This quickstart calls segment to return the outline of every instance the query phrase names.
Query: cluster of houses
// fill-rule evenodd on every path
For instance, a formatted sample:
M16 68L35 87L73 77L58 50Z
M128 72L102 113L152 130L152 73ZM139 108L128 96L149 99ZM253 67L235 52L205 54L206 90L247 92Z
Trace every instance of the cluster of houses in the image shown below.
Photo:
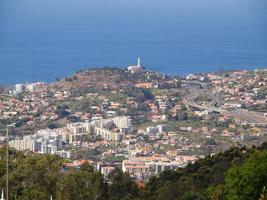
M37 131L34 135L29 135L18 138L14 138L9 141L9 146L21 151L30 151L43 154L51 154L58 155L65 158L73 158L73 152L70 150L66 150L66 147L80 147L82 146L93 149L99 146L103 146L108 147L106 152L102 152L103 158L107 155L119 155L125 158L120 162L107 162L103 159L96 161L86 160L92 164L106 177L116 167L121 168L124 172L128 172L133 178L140 180L146 180L152 175L157 174L165 170L183 167L190 162L193 162L198 158L193 155L184 155L182 149L172 150L167 151L166 154L160 154L153 152L153 148L160 144L156 141L162 141L160 135L165 135L164 142L171 142L171 135L167 136L165 131L166 127L164 124L153 127L146 127L144 134L149 136L150 139L155 141L157 143L145 144L142 138L137 136L137 130L134 129L132 125L132 119L127 116L121 116L103 120L97 120L89 122L82 122L67 124L66 127L55 129L46 129ZM96 142L89 142L85 137L89 135L94 135L99 136L103 140ZM82 163L77 161L74 163L67 163L66 166L78 166ZM190 142L182 138L179 142L186 144L190 146ZM112 144L118 145L117 149L112 148ZM178 143L173 141L173 145ZM89 145L93 143L93 147Z
M12 94L18 94L24 91L29 91L20 98L11 97L5 98L0 98L0 120L13 119L24 121L27 126L34 126L39 122L60 120L60 114L53 103L60 103L68 101L81 102L85 99L90 101L97 100L93 105L88 105L87 111L83 110L79 111L68 108L64 110L79 120L75 123L67 121L66 125L62 128L44 129L36 131L33 135L28 135L12 138L9 142L9 146L21 151L30 151L43 154L52 154L67 158L75 159L73 153L73 148L84 148L88 150L101 149L100 155L96 156L94 160L76 160L70 163L66 163L66 167L79 166L86 161L93 165L107 178L109 173L117 167L128 173L135 179L146 180L152 175L157 174L165 170L183 167L203 156L201 149L209 145L206 141L217 136L227 138L244 140L244 134L240 134L240 119L231 117L208 110L199 110L185 107L176 89L171 90L166 85L173 86L178 82L175 78L164 80L163 76L155 80L148 74L145 80L135 83L134 88L153 89L155 96L140 103L132 97L128 96L121 101L110 96L117 96L126 91L120 90L113 90L108 93L91 92L73 97L71 91L65 90L47 89L44 83L26 84L17 84ZM221 96L223 100L222 109L241 108L255 106L266 106L267 95L261 95L267 83L266 70L256 71L238 71L230 72L226 75L211 73L199 75L191 74L181 81L185 83L190 80L210 83L212 93ZM145 73L139 60L137 65L127 67L127 71L132 74ZM140 104L145 105L145 111L130 117L132 110L141 108ZM177 125L176 130L170 130L167 123L171 121L175 123L180 122L184 125ZM136 126L133 120L152 123L154 125ZM254 127L250 134L254 133L259 136L261 130ZM263 117L267 116L266 112L258 111ZM180 119L180 113L186 114L186 118ZM216 143L211 143L212 148L216 149ZM194 120L198 122L198 127L194 126ZM216 127L209 122L217 122ZM115 159L107 162L107 157ZM0 137L0 141L4 141L4 137ZM192 140L193 136L200 140ZM123 158L118 162L117 157ZM166 89L160 88L164 84ZM92 141L91 137L98 138Z

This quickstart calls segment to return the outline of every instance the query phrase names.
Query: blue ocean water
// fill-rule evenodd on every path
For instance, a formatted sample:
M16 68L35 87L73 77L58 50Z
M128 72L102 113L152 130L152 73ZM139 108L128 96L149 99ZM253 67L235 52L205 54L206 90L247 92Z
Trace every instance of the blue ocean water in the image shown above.
M37 0L0 0L0 84L7 84L30 81L52 81L59 77L70 75L77 70L91 67L112 66L125 67L136 62L137 57L141 56L143 65L147 68L166 74L173 74L182 75L195 72L217 71L222 67L226 69L253 69L267 66L267 0L144 0Z

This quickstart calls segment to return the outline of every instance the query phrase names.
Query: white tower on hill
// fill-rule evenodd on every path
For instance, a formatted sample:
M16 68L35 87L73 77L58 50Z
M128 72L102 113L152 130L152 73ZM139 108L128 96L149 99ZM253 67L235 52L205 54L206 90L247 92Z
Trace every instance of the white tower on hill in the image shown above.
M141 67L141 59L142 58L138 57L138 62L137 66L140 67Z
M134 73L138 72L142 70L141 63L141 58L139 57L137 61L137 65L131 65L126 69L132 73Z

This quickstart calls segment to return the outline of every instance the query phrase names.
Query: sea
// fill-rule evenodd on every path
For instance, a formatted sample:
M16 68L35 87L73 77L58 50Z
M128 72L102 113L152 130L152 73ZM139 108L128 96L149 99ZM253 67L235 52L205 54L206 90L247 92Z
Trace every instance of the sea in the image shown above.
M170 75L185 75L190 73L215 72L221 69L245 69L266 68L267 64L267 0L261 0L0 0L0 84L9 85L9 84L40 81L51 82L59 78L68 76L81 69L106 66L123 68L137 63L137 57L141 57L142 66L150 70Z

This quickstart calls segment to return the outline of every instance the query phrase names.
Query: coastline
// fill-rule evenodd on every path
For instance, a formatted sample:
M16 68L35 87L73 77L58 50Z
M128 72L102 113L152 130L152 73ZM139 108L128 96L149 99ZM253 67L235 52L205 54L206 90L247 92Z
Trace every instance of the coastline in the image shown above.
M12 76L7 77L2 74L0 74L0 86L4 86L6 87L11 86L18 83L23 83L40 82L51 83L55 82L57 78L61 79L72 75L76 72L80 70L89 70L94 68L98 68L100 69L106 67L112 68L115 66L101 66L97 67L93 66L91 67L84 67L78 68L78 66L76 70L69 70L68 72L64 72L59 70L56 70L60 73L56 74L53 72L47 73L46 75L38 73L38 70L29 74L26 76L20 76L19 74L12 77ZM265 66L245 66L231 67L215 68L214 66L214 70L209 70L209 68L205 69L204 68L206 67L199 67L204 69L200 70L202 69L196 71L191 69L187 67L185 67L181 70L175 70L174 68L158 67L152 68L154 67L146 67L146 70L151 71L162 74L162 75L177 76L181 76L181 77L185 76L189 74L214 73L218 72L222 69L226 71L234 71L247 70L266 69L267 65ZM124 69L128 68L127 67L127 66L119 66L116 68Z

